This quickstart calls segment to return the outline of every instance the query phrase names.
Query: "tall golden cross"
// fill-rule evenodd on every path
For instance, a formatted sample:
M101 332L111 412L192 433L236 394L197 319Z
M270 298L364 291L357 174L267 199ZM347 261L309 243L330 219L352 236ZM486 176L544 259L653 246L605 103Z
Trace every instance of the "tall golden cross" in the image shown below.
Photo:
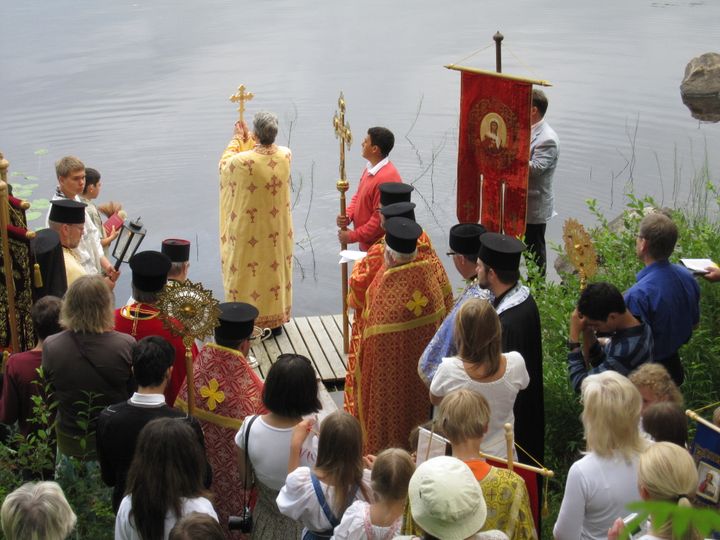
M244 84L241 84L238 88L236 93L230 96L230 101L235 103L239 103L238 109L239 117L239 121L243 122L244 120L245 102L252 100L254 97L254 93L246 92L246 88Z
M340 193L340 216L346 218L346 198L345 194L349 188L349 183L346 178L345 163L345 158L346 142L348 149L352 142L352 136L350 128L345 119L345 114L346 106L343 93L341 91L338 101L339 112L336 112L333 118L333 124L336 136L340 141L340 165L339 167L340 177L336 184L336 188ZM348 305L347 301L348 293L348 268L347 263L342 263L341 268L342 302L343 310L343 350L346 355L349 351L349 328ZM341 247L343 250L347 249L347 244L341 241ZM343 226L341 230L347 230L347 226Z
M345 120L345 115L346 107L343 94L341 91L338 101L339 112L336 112L333 118L333 124L335 131L336 138L340 139L340 164L339 169L341 182L346 180L345 159L346 143L349 150L352 142L352 136L349 124Z

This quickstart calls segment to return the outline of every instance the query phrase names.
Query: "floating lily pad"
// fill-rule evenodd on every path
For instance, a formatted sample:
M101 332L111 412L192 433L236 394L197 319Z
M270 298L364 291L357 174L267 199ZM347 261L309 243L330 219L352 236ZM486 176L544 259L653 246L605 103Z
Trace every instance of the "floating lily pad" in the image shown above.
M34 199L31 201L32 209L35 210L41 210L46 209L50 206L50 202L48 199L44 198L39 198L41 199Z
M48 150L46 149L39 149L33 152L37 156L42 156L48 154Z
M11 177L22 176L24 176L24 173L17 171L12 171L10 174Z
M26 219L28 222L33 221L41 217L42 213L38 211L30 210L26 212Z
M38 177L33 175L26 175L23 177L27 180L38 180Z

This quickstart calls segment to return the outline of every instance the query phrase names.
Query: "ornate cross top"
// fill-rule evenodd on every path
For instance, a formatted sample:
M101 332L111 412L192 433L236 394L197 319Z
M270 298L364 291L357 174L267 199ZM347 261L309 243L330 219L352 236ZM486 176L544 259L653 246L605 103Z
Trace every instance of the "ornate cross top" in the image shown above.
M333 118L333 124L335 131L336 138L340 139L340 165L339 169L340 175L340 180L344 181L346 179L345 164L345 144L349 148L352 142L352 136L349 124L345 120L345 113L346 107L343 94L341 91L338 101L339 114L337 111Z
M244 84L241 84L238 88L236 93L230 96L230 101L234 103L239 103L238 110L240 123L245 119L243 118L245 109L245 102L252 100L254 97L254 93L246 92L246 88Z

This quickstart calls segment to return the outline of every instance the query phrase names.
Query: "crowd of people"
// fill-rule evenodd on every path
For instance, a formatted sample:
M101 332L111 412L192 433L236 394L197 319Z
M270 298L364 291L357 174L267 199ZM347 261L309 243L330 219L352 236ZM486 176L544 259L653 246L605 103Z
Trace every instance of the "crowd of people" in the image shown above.
M279 122L272 113L258 113L252 132L240 122L220 161L220 246L225 296L212 342L184 347L181 322L164 314L159 303L164 289L183 286L189 271L190 242L167 238L158 249L136 253L129 261L133 296L117 310L112 290L120 273L108 262L106 250L119 231L105 229L94 203L101 185L100 174L70 156L57 161L58 186L47 220L62 247L67 291L38 300L32 310L37 346L9 357L3 385L0 420L30 434L33 397L58 402L55 426L58 466L72 457L98 469L112 493L116 540L231 538L246 532L253 538L423 539L538 539L542 485L537 477L503 467L506 460L543 463L544 442L542 326L530 285L522 284L520 270L525 243L472 222L457 224L449 230L450 257L467 287L454 299L446 270L416 216L412 191L389 160L395 138L387 128L370 128L361 147L368 164L346 214L336 218L340 243L359 243L366 256L353 267L347 304L354 310L343 411L323 410L311 360L296 353L277 356L263 382L252 368L248 352L265 327L278 337L291 314L292 238L289 197L290 150L274 144ZM644 267L635 285L624 294L610 283L589 283L569 316L568 383L580 394L586 453L571 466L553 536L558 539L617 539L628 502L643 499L688 504L698 484L696 467L687 450L687 421L681 409L683 370L677 350L690 339L699 316L699 287L690 272L668 261L677 240L677 228L668 215L652 211L640 223L635 250ZM66 539L77 520L57 483L27 483L6 497L0 512L3 532L8 539ZM553 215L550 183L557 160L557 135L543 122L548 99L535 92L530 184L532 254L544 268L544 223ZM429 458L420 449L418 425L448 444L446 455ZM672 522L649 525L643 539L672 538ZM513 426L519 451L506 445L507 424ZM52 393L48 397L36 383L39 366ZM186 374L186 352L194 359L192 381ZM112 216L120 207L113 203L101 212Z

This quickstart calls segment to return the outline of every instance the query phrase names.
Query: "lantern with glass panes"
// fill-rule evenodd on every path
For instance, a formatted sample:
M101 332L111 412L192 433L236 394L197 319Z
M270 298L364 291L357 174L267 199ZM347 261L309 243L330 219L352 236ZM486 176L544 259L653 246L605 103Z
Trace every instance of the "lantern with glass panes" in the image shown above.
M145 236L146 232L140 217L132 221L126 220L123 224L120 234L119 234L112 252L112 256L117 259L114 266L115 270L119 270L121 263L127 263L136 252Z

